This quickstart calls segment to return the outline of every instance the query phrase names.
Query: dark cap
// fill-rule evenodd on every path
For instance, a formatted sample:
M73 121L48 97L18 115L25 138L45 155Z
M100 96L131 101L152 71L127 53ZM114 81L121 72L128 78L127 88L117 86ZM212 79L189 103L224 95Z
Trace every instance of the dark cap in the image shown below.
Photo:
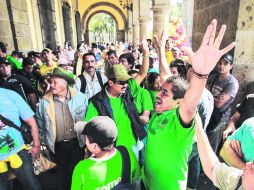
M75 131L80 134L87 135L93 138L95 142L99 144L100 145L107 146L111 144L116 140L117 136L117 128L115 123L112 119L107 116L99 116L92 118L89 122L81 121L77 122L75 125Z
M233 64L233 56L227 53L223 55L220 60L226 60L228 63Z
M128 73L125 67L121 64L117 64L113 66L108 68L106 71L106 75L109 80L116 79L118 81L126 81L132 78Z
M2 57L0 57L0 64L3 64L10 65L10 63L6 58Z

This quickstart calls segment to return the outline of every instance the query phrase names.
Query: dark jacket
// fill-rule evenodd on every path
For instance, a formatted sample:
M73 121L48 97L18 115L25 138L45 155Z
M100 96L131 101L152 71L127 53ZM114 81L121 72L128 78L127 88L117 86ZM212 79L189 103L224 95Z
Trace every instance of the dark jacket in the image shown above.
M131 122L132 131L133 131L135 138L141 140L146 136L146 132L144 128L144 125L140 119L137 111L135 106L133 96L131 95L129 87L125 90L127 91L121 96L123 98L126 110L128 115ZM105 89L105 88L98 93L96 95L89 99L94 105L101 116L108 116L114 120L113 112L107 95Z

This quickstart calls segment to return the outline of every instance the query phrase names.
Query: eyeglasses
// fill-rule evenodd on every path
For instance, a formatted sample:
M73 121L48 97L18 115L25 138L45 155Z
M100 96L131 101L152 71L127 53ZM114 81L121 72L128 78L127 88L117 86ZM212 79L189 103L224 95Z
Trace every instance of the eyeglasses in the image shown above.
M115 81L114 83L121 85L124 85L128 83L128 81Z

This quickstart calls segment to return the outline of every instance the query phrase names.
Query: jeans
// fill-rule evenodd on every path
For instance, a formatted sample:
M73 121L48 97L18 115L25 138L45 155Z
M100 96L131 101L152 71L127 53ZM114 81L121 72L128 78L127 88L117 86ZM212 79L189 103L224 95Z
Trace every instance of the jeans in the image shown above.
M200 164L199 155L197 147L197 143L195 142L192 146L192 151L189 157L188 163L189 171L188 169L188 174L187 187L190 189L196 189L196 186L199 178L200 172Z
M17 178L21 183L23 185L23 189L30 190L41 190L41 186L37 178L34 173L32 163L32 159L30 154L29 154L27 150L23 150L18 153L23 162L22 166L20 168L14 169L10 167L8 167L9 171L15 174ZM8 182L8 173L10 172L6 171L8 172L2 173L0 175L0 189L3 190L7 190Z
M212 130L207 130L207 136L209 140L210 144L212 148L215 153L219 153L218 152L220 148L221 140L222 142L223 133L228 123L229 122L223 121L222 121Z
M55 145L55 159L57 166L58 174L58 178L57 182L59 190L70 190L71 188L71 181L72 175L74 168L78 163L80 161L84 158L84 151L80 148L78 139L76 138L69 141L56 142Z

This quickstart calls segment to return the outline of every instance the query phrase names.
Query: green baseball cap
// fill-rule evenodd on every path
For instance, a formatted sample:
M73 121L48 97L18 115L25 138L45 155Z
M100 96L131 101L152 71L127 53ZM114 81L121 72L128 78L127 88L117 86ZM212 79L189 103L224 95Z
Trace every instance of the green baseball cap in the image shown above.
M114 80L121 81L126 81L132 78L128 73L125 67L121 64L117 64L113 66L108 68L106 72L106 75L109 80L116 79Z
M68 84L72 85L75 84L75 81L72 75L66 70L62 68L58 67L56 67L53 71L52 73L48 73L47 76L48 76L52 77L50 76L61 78L67 81L68 83Z

